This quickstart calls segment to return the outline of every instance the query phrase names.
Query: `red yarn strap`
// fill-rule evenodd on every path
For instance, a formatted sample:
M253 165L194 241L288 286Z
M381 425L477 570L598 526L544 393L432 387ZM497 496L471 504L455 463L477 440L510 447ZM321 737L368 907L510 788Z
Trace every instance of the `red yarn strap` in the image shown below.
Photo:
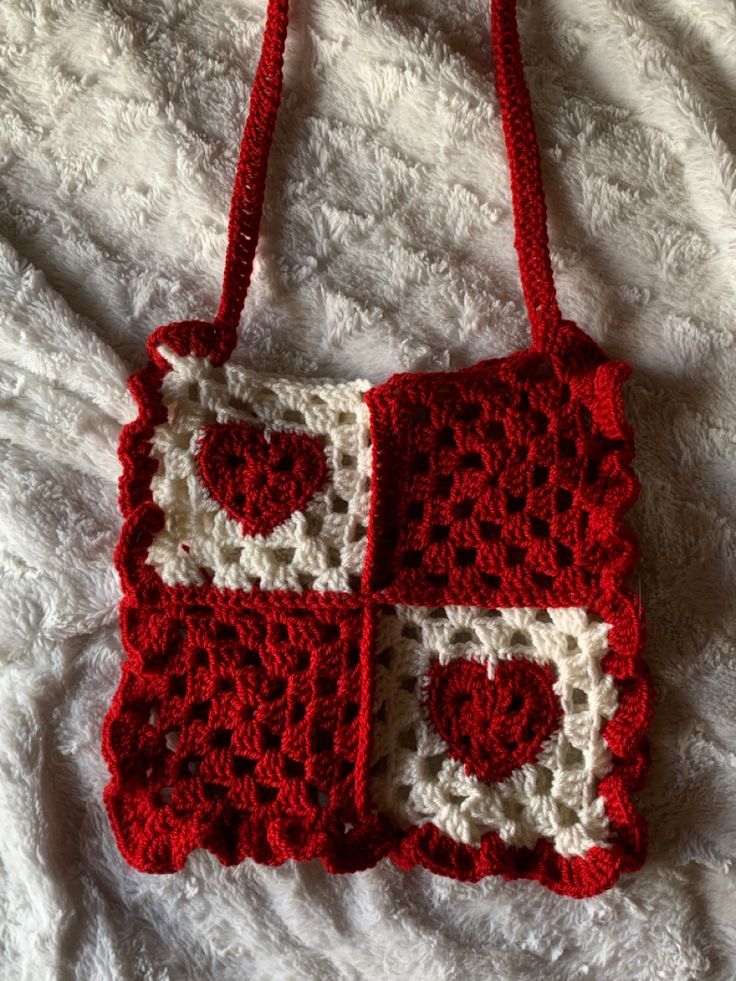
M532 330L532 345L541 350L551 350L561 321L549 252L545 204L539 150L535 135L529 94L524 75L516 13L516 0L491 0L492 34L497 92L500 105L509 165L515 225L515 245L518 255L522 286ZM231 329L237 328L252 273L264 198L268 158L281 96L289 0L269 0L262 49L252 89L230 209L228 244L222 294L216 321Z
M529 92L525 80L517 20L517 0L491 0L492 37L497 95L500 105L509 166L515 226L515 247L517 251L523 292L531 325L533 346L544 351L552 350L561 320L549 251L546 208L542 178L539 149L535 134Z
M230 209L228 239L222 294L216 321L230 328L237 328L251 278L264 199L268 159L281 97L284 53L287 29L289 0L269 0L261 52L252 88Z

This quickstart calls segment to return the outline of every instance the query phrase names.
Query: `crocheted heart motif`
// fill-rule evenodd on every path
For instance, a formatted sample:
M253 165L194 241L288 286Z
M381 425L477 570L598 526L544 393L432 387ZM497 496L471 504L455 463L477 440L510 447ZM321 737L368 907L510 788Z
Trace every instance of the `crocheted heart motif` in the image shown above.
M267 534L282 524L295 512L301 511L326 480L327 468L322 444L316 437L290 432L273 432L268 435L262 430L245 423L218 424L205 427L198 456L200 476L210 495L240 525L244 535Z
M553 675L549 668L524 657L499 661L493 676L489 680L487 667L475 659L457 658L446 664L436 663L430 673L427 694L428 710L435 729L447 744L449 755L465 764L467 772L487 783L502 781L519 767L534 762L543 744L558 726L562 709L553 688Z

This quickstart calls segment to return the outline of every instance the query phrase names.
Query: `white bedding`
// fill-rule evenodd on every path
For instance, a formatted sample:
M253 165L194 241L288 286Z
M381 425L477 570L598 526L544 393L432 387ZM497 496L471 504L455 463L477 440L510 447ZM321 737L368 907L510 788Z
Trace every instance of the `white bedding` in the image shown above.
M736 408L736 52L734 0L526 0L522 7L523 38L548 187L552 244L563 310L635 369L626 397L636 431L642 495L631 520L642 540L641 587L649 622L648 658L658 691L650 782L639 801L651 824L650 860L644 870L597 899L578 902L554 896L532 883L460 885L420 871L403 875L387 863L362 874L330 878L318 864L223 869L209 854L196 853L181 874L161 878L134 873L117 854L100 798L108 776L99 749L101 721L117 684L122 655L116 624L117 583L110 558L118 531L115 440L134 410L124 380L143 361L145 336L160 322L215 313L230 187L262 23L265 0L0 0L0 977L10 979L394 979L730 979L736 976ZM490 71L487 0L294 0L285 95L272 161L265 225L238 358L258 370L381 380L394 370L456 367L524 345L528 331L515 264L507 171Z

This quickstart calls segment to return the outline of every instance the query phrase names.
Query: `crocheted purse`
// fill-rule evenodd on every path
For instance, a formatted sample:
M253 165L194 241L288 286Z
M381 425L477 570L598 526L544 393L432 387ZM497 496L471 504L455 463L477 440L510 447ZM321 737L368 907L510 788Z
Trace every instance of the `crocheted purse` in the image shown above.
M625 586L638 549L621 520L637 496L631 432L622 415L621 386L630 368L608 360L594 342L559 312L549 254L540 164L521 59L514 0L491 0L495 73L510 168L519 268L533 335L528 349L455 372L393 375L384 385L268 377L229 362L253 265L269 152L281 92L288 0L269 0L263 47L252 90L232 202L222 300L214 322L186 321L157 328L148 342L149 364L129 380L140 414L122 433L120 501L124 524L115 558L124 593L119 615L127 662L104 726L103 751L112 776L104 797L120 850L131 866L147 872L176 872L194 848L210 849L224 864L319 858L331 873L365 869L387 855L403 870L417 865L469 882L490 874L537 880L558 893L581 897L597 893L643 862L646 834L630 798L645 776L652 692L640 653L643 629L637 601Z

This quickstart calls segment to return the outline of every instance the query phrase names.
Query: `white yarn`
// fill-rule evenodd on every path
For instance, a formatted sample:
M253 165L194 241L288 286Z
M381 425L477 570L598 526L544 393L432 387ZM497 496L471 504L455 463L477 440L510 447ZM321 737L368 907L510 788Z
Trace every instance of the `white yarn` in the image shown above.
M477 847L482 833L495 830L507 845L533 847L540 835L549 839L563 856L582 855L593 845L606 845L608 828L604 804L597 794L597 783L611 768L610 754L601 735L602 722L614 716L618 701L612 679L601 670L600 661L607 651L608 626L579 608L552 609L508 608L490 611L460 605L434 609L399 606L379 616L376 682L372 792L380 806L403 826L431 822L455 840ZM444 665L458 658L471 658L485 665L491 679L500 659L524 657L552 667L555 677L554 689L563 711L559 728L545 741L535 762L524 764L503 780L491 785L466 772L464 764L449 755L447 745L431 723L426 706L426 676L437 661Z
M152 543L147 558L167 584L201 585L203 568L210 571L214 585L223 588L250 590L257 579L262 589L351 591L358 588L364 563L369 509L371 458L369 415L362 396L369 386L368 382L309 382L261 375L231 363L216 369L206 358L180 357L163 347L160 351L173 368L164 377L162 395L169 419L155 428L152 453L160 463L152 482L153 499L165 513L165 526ZM241 420L262 429L267 435L273 432L305 433L321 440L328 465L329 481L306 505L268 534L244 536L239 524L209 495L201 479L197 457L205 425Z

